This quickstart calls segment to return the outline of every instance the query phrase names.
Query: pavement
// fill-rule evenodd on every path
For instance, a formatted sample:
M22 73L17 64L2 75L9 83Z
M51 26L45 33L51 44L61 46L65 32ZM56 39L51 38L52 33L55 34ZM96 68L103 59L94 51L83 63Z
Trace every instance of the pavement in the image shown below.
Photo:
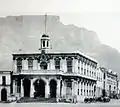
M112 100L108 103L87 103L89 104L83 103L78 103L74 104L70 103L16 103L4 104L2 103L1 102L0 107L4 106L2 107L74 107L72 106L77 107L120 107L120 99L118 100Z

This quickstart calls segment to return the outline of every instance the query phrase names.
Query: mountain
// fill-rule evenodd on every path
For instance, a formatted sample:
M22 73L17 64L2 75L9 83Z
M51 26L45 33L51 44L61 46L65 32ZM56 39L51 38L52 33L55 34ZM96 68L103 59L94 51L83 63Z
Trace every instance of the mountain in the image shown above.
M100 65L104 66L113 70L113 72L117 72L120 76L120 71L119 73L120 67L119 65L120 61L120 53L115 49L101 43L96 33L85 28L80 28L76 26L72 25L64 25L60 20L59 16L53 16L51 15L47 17L47 33L50 37L52 42L52 50L55 51L73 51L78 50L85 53L90 56L96 59L100 64ZM38 51L40 44L40 40L41 36L44 32L44 16L40 15L25 15L21 16L10 16L3 18L2 16L0 19L0 69L11 69L12 65L12 53L19 50L20 49L22 49L22 51Z

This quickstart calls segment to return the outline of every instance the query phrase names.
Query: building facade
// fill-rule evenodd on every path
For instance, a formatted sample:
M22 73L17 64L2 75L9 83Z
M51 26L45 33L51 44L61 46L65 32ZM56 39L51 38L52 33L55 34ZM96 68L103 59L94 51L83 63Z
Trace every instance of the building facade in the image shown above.
M77 101L82 101L86 97L91 97L95 96L97 79L96 80L97 61L79 52L65 53L52 52L48 51L50 48L50 41L49 36L45 35L42 35L41 42L41 50L40 52L30 53L21 53L23 52L13 54L13 69L12 84L13 88L11 91L11 93L16 95L18 98L25 97L32 97L37 98L35 97L52 98L56 98L57 100L63 98L73 99Z
M100 68L99 66L98 66L96 74L97 81L96 90L96 97L98 97L102 96L103 86L103 72Z
M111 98L115 96L114 95L118 94L118 77L117 73L113 72L112 71L112 70L104 68L105 67L102 67L100 68L103 73L103 88L105 91L107 96L110 96Z
M10 96L11 82L11 71L0 71L0 94L1 98L0 96L0 101L7 101L9 96Z

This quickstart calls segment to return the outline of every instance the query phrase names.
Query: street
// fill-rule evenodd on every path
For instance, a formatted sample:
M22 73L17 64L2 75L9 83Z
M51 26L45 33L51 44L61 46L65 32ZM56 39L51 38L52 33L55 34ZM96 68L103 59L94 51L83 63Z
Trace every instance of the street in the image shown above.
M112 100L108 103L91 103L87 104L83 103L72 104L66 103L56 103L58 104L54 103L20 103L22 104L18 103L4 104L1 103L0 106L3 107L1 106L8 107L28 107L26 106L31 107L74 107L72 106L77 107L120 107L120 100Z

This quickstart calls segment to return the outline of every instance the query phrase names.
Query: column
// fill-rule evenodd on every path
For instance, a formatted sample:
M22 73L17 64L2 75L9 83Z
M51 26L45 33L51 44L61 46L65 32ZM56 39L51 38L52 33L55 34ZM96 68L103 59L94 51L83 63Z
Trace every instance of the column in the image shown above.
M79 70L80 69L79 73L81 74L81 59L79 65L80 63L79 68L80 66Z
M38 63L37 59L34 59L33 62L33 70L37 70L38 69L38 65L37 67Z
M84 71L85 63L83 61L83 74L84 76Z
M51 70L50 60L49 60L47 69L50 70Z
M87 60L86 63L86 75L88 75L87 68Z
M65 81L62 81L62 94L61 92L62 97L65 97L66 93Z
M12 68L13 72L17 72L17 60L15 60L17 59L13 60L13 63Z
M24 97L24 89L23 84L23 80L21 78L21 97Z
M42 69L40 67L40 63L37 59L37 66L38 70Z
M60 80L57 80L57 97L59 100L60 94Z
M78 73L78 59L74 59L74 66L73 64L74 68L74 72L77 73Z
M47 80L45 87L45 98L49 98L50 93L50 89L49 82Z
M55 64L53 63L55 63L54 60L55 59L50 59L50 67L51 69L55 69Z
M13 80L13 92L14 96L16 92L15 87L16 89L15 84L15 80Z
M30 97L34 97L34 88L33 81L34 83L33 79L31 79L31 83L30 86L31 84L30 89Z

